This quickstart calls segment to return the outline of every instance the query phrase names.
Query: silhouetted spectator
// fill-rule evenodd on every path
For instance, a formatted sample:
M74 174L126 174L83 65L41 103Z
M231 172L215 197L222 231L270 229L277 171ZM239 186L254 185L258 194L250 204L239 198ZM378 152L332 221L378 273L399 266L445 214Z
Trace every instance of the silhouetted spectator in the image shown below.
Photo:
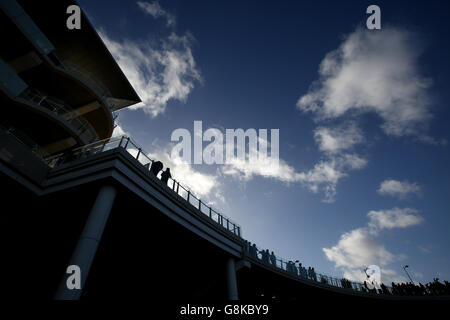
M276 256L275 256L273 251L272 250L270 257L270 261L272 265L276 266Z
M163 163L159 161L154 161L151 166L150 171L155 177L158 175L159 171L161 171L163 168Z
M268 249L266 249L265 252L265 261L263 261L269 264L270 264L270 254Z
M298 269L295 263L295 262L290 261L291 265L291 272L296 275L298 276Z
M266 250L264 250L260 251L261 255L261 260L266 263L270 263L269 258L269 252L267 248Z
M317 280L317 276L315 271L313 267L311 270L312 277L316 282Z
M422 296L426 295L429 296L446 295L450 295L450 283L444 280L444 284L440 283L438 278L434 278L433 281L424 285L420 283L417 285L411 282L409 283L402 283L398 284L392 283L392 295L418 296Z
M168 179L171 178L170 168L166 168L166 169L161 175L161 181L165 184L169 183L168 182Z
M300 276L304 278L307 278L307 272L305 266L304 268L300 262L299 266Z
M244 242L244 249L246 253L249 253L250 242L246 240Z
M289 261L286 265L286 271L291 272L292 272L292 261Z
M255 256L253 257L257 257L257 249L255 244L253 244L250 248L250 255Z
M390 295L390 293L386 286L382 283L380 284L381 290L381 291L383 294Z

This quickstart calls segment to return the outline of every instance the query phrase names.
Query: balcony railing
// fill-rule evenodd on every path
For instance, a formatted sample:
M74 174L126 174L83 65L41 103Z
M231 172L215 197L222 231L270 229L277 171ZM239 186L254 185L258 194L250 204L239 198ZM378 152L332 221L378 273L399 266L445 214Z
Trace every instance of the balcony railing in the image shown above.
M120 148L124 149L138 161L142 166L148 170L150 175L150 169L154 161L132 140L128 137L123 136L115 138L107 139L100 141L75 149L68 154L59 154L45 159L48 165L53 168L65 163L84 158L109 150ZM171 190L198 210L207 217L228 231L241 238L241 227L222 214L218 212L199 198L189 189L174 179L170 178L166 184Z
M245 250L248 256L252 256L271 267L279 269L301 278L306 279L330 286L348 289L360 292L369 292L383 294L392 294L392 288L384 286L385 292L379 289L376 291L366 289L362 283L350 281L346 279L333 277L311 271L309 272L304 265L302 269L291 260L284 259L277 256L270 257L270 255L264 254L262 250L255 246L252 250L246 240ZM50 167L57 167L61 164L84 158L109 150L120 148L124 149L138 161L145 169L150 170L154 160L147 156L146 152L128 137L123 136L100 141L75 149L69 154L61 154L44 159ZM218 212L197 197L187 188L174 179L169 179L167 185L172 191L219 225L230 232L242 238L241 231L241 227L222 214Z
M304 265L301 267L296 265L295 261L281 258L275 255L271 259L270 253L265 255L264 251L255 246L253 250L247 241L246 244L245 249L248 255L258 259L269 266L274 268L281 269L297 277L321 283L327 285L342 288L353 290L360 292L370 292L382 294L392 294L392 287L384 286L387 291L383 292L379 288L377 291L365 289L364 284L343 278L336 278L312 271L308 272L308 268Z
M78 134L85 138L87 143L91 143L99 139L99 138L95 130L88 121L81 116L72 108L68 105L62 101L53 97L48 96L42 93L37 90L29 88L23 92L20 97L28 101L43 107L49 110L67 121L76 129Z

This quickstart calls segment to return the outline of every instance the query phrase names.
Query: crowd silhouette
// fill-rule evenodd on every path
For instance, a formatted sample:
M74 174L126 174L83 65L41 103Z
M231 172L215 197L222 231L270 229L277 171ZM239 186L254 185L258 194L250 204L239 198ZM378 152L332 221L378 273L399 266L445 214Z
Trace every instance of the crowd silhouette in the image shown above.
M318 276L313 267L306 268L298 260L285 262L277 258L273 251L269 253L269 249L259 250L254 243L244 240L244 248L248 255L260 260L265 263L274 267L282 269L294 275L307 279L315 281L319 281L324 284L339 286L343 288L356 290L368 293L377 294L408 296L436 296L445 295L450 296L450 282L446 281L443 283L436 278L431 282L424 285L420 283L416 284L411 282L409 283L392 283L391 289L382 283L376 286L370 285L366 280L362 284L353 282L345 278L332 280L328 277L320 275Z
M445 295L450 296L450 282L444 280L444 283L440 282L438 278L434 278L432 282L427 283L424 285L421 283L416 284L411 282L407 283L402 283L398 284L392 283L392 294L396 295L409 296L436 296Z
M357 290L364 292L376 294L407 296L438 296L443 295L450 296L450 282L446 281L442 284L437 277L431 282L424 285L421 283L416 284L412 282L406 283L396 283L392 282L392 286L390 289L382 283L376 286L369 284L366 280L362 284L353 282L344 278L340 279L336 279L321 275L318 276L313 267L306 268L299 260L286 262L277 258L273 251L269 252L268 248L264 250L259 250L255 244L244 239L244 248L246 253L250 256L260 260L266 264L282 269L296 276L329 285L335 286L339 286L343 288ZM169 179L172 178L169 168L162 172L164 165L161 161L154 161L144 166L156 177L162 171L160 179L163 183L167 184Z
M343 278L339 281L341 287L349 289L358 290L369 293L378 294L406 296L433 296L446 295L450 296L450 282L446 281L442 284L437 277L431 282L424 285L421 283L416 284L411 282L407 283L396 283L392 282L392 286L390 289L382 283L377 286L369 285L366 280L362 284L357 284L347 279ZM274 267L282 269L298 277L315 281L319 281L316 272L313 267L305 268L299 260L285 262L277 258L272 250L270 253L268 249L263 250L259 250L255 243L244 240L244 249L248 255L260 260L265 263ZM148 170L156 177L163 168L163 163L159 161L154 161ZM160 180L166 184L171 177L170 169L166 168L161 174ZM337 286L338 279L334 284L331 278L320 275L320 283Z
M280 265L277 264L277 259L273 251L269 253L269 249L262 250L258 250L255 244L245 240L244 242L245 250L249 255L255 258L259 259L265 263L273 266L279 268L281 268L297 276L317 281L317 275L314 268L310 267L309 266L307 270L298 260L294 261L290 261L286 263L280 260ZM297 267L296 263L300 263ZM260 254L260 257L257 255Z

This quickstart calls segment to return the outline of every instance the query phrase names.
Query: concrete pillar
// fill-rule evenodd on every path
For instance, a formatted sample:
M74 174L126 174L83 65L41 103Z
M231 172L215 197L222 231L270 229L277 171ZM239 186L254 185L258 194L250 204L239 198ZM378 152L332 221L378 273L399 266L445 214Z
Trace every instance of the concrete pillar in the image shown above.
M233 258L229 258L227 262L226 270L227 274L227 282L228 300L238 300L238 296L237 283L236 277L235 262Z
M81 271L81 289L69 289L67 286L67 280L70 274L65 273L56 294L55 299L60 300L78 300L80 297L90 269L96 253L99 242L101 238L117 193L117 190L113 187L108 185L101 187L87 220L78 242L71 258L69 265L78 265Z

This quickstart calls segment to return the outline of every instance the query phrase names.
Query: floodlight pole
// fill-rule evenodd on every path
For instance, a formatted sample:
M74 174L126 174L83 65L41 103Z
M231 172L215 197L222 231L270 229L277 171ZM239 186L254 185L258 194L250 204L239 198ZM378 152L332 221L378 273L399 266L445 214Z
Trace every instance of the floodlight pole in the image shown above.
M410 266L406 265L404 266L403 267L403 268L408 277L413 284L414 282L409 274L406 269L407 268Z

